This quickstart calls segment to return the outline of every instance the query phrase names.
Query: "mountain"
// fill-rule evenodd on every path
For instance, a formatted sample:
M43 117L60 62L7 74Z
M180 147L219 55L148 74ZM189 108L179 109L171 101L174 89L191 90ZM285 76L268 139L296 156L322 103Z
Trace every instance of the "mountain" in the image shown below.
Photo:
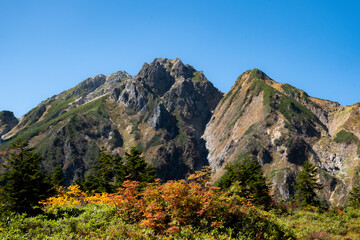
M145 159L157 169L158 176L162 179L176 179L183 178L188 174L207 164L207 152L204 141L201 137L213 111L223 95L209 82L201 71L197 71L189 65L185 65L178 59L155 59L152 63L144 65L136 76L132 76L123 71L112 74L110 76L98 75L87 79L72 89L63 92L44 101L24 116L18 124L1 137L4 143L0 145L0 150L6 150L12 142L21 137L37 148L38 153L44 157L43 165L46 171L51 172L57 165L61 166L66 178L66 184L70 184L77 180L82 179L95 163L101 147L117 153L121 155L132 147L137 146L143 150Z
M359 158L360 151L359 147L360 127L359 104L344 107L337 103L308 96L305 92L287 84L278 83L259 70L255 69L243 73L236 81L231 89L220 102L216 108L210 121L207 126L203 137L209 150L208 159L210 165L215 172L214 181L220 178L224 171L224 166L228 163L242 158L249 155L257 158L263 169L265 174L270 180L276 197L286 199L294 195L294 183L304 161L308 159L319 168L320 181L324 186L319 194L333 204L343 204L353 184L359 184L358 173L360 169Z
M14 116L13 112L7 111L6 110L0 112L0 144L1 142L1 136L7 133L14 127L18 124L19 120Z
M84 177L96 162L101 147L121 155L132 147L137 146L143 150L146 161L156 168L158 177L164 180L171 179L180 179L205 165L210 165L215 172L213 179L214 183L223 175L225 165L251 155L257 159L273 188L273 192L276 198L287 199L293 196L296 177L305 160L309 160L319 168L319 180L324 186L320 193L323 198L336 205L345 203L352 185L360 184L359 172L360 136L360 104L349 106L342 106L335 102L311 97L303 91L285 83L278 83L256 68L240 75L229 92L224 95L208 81L202 71L195 70L192 66L183 64L180 59L166 59L158 58L149 64L145 63L135 77L121 70L108 76L99 75L86 79L75 87L45 100L18 120L8 111L0 112L0 157L4 162L4 156L11 143L20 137L26 140L44 157L43 168L50 173L56 166L60 165L66 177L66 184L70 184Z

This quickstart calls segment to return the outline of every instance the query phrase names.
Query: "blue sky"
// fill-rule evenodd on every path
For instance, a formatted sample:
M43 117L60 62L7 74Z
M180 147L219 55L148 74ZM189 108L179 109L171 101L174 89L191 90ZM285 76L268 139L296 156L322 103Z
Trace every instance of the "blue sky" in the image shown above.
M306 91L309 95L340 102L344 105L349 105L360 101L360 1L323 1L317 0L285 1L254 0L240 1L208 1L195 0L189 1L90 0L0 0L0 110L12 110L18 118L47 98L73 87L86 78L101 73L107 75L122 69L135 76L144 62L151 62L155 57L181 58L183 62L192 65L198 70L203 70L208 79L223 92L227 92L241 73L251 68L259 68L276 81L289 83Z

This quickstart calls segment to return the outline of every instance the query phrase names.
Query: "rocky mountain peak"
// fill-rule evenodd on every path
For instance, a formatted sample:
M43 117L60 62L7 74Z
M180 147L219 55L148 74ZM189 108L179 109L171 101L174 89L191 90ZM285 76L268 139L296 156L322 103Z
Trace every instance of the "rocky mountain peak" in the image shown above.
M259 69L255 68L252 71L251 69L251 74L255 77L256 77L262 80L266 80L270 79L264 72Z
M6 111L0 111L0 137L8 132L14 127L18 124L19 120L14 116L13 112L4 110Z
M115 83L120 82L125 79L129 79L133 77L125 71L119 71L117 72L116 72L106 77L106 83L110 85L111 85Z
M203 137L209 152L208 157L209 164L215 172L214 181L224 173L224 167L227 163L238 160L246 156L250 156L256 159L262 166L265 174L272 182L275 196L282 198L290 198L294 192L293 184L301 167L305 160L313 162L319 169L319 179L325 188L319 193L323 198L327 199L333 204L339 204L343 203L349 190L346 181L353 181L360 168L358 161L360 157L358 147L360 132L356 126L359 121L359 117L356 113L360 107L356 105L344 107L334 102L311 97L303 91L285 83L280 83L273 80L260 70L254 69L245 72L238 78L231 89L218 104L205 130ZM351 170L346 167L351 162L355 167Z
M277 82L272 79L269 77L262 71L258 69L254 68L254 69L246 71L238 77L233 86L233 88L237 86L243 86L243 84L251 84L255 81L258 80L263 82L269 85L272 85Z
M106 79L106 76L102 74L100 74L93 77L91 77L87 79L82 82L77 86L75 88L71 94L70 96L84 94L89 93L93 91L100 86L105 83Z
M15 119L16 119L16 118L13 113L13 112L5 110L3 111L1 111L0 114L0 122L4 123L7 122L11 121Z
M141 69L136 77L137 80L142 82L157 95L162 96L170 89L175 82L180 80L192 78L195 72L194 68L189 65L184 65L181 60L177 58L172 60L165 58L156 58L153 62L149 64L145 63Z

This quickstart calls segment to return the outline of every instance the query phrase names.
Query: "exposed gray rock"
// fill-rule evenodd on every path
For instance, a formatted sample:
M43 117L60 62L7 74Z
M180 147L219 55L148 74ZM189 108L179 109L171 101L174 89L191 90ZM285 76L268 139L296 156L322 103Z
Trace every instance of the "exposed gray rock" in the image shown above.
M167 69L168 63L167 59L155 59L150 65L148 64L144 65L138 74L136 78L137 81L141 81L142 82L157 95L160 96L164 95L171 87L175 82L175 78L170 75L170 69Z
M92 92L97 88L103 84L104 84L106 80L106 76L101 74L91 77L87 79L82 82L77 86L75 88L68 97L69 98L73 96L79 95L83 96L88 94L88 93Z
M75 88L70 94L66 96L66 100L73 96L79 97L73 102L71 104L72 107L76 107L82 105L106 94L113 91L114 87L119 83L125 80L133 78L133 77L124 71L119 71L108 76L106 76L101 74L87 79L82 82L77 86Z
M289 171L285 171L282 175L282 179L280 179L280 183L276 184L275 185L275 192L277 192L278 196L279 196L283 199L287 199L291 198L294 194L295 192L294 185L296 181L296 174L293 172Z
M119 71L117 72L112 74L106 77L106 82L105 84L110 87L115 85L115 84L125 80L128 79L132 78L132 76L126 72L124 71Z
M210 120L212 113L216 106L222 97L222 93L217 90L212 84L207 81L202 83L198 82L194 82L190 79L180 79L164 96L164 98L171 99L171 101L167 101L166 105L170 112L176 109L180 112L181 117L188 123L192 124L196 130L196 132L202 134L208 121Z
M124 89L119 94L118 99L117 101L124 104L126 106L133 109L137 110L141 110L146 107L148 100L146 97L148 95L147 91L141 88L141 91L138 87L135 81L132 80L127 82ZM116 93L112 96L116 98Z
M180 77L182 77L186 79L188 78L192 78L194 74L195 70L192 66L188 65L184 65L181 60L177 58L177 59L172 60L171 63L173 64L171 67L170 75L176 79Z
M83 96L84 102L89 102L112 91L117 85L118 84L124 81L132 78L133 77L124 71L119 71L106 77L106 81L104 83L88 94Z
M14 116L13 112L4 110L6 111L0 111L0 138L1 140L1 136L7 133L14 127L18 124L19 120Z
M111 92L110 99L114 101L118 101L121 91L121 89L117 88L116 88Z
M154 130L158 130L161 128L166 128L170 127L171 123L172 116L171 115L167 110L162 102L159 103L159 104L155 106L154 110L148 122L148 125L151 126Z

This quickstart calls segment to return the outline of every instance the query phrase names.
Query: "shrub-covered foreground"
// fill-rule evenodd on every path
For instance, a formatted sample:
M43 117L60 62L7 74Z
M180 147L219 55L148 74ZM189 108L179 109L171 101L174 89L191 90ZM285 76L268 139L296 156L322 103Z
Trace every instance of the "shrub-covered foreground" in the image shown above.
M192 176L188 180L170 181L161 184L158 180L143 187L137 181L125 181L116 193L85 193L76 185L65 188L59 188L57 195L41 202L43 213L36 216L28 216L24 214L1 214L0 225L0 239L360 239L360 210L349 208L345 210L335 209L320 213L318 209L314 207L299 209L277 205L267 212L253 205L250 200L243 198L239 192L243 190L235 184L225 193L214 187L206 184L209 179L209 171L205 170Z
M28 218L24 215L14 215L3 219L2 224L2 231L0 234L0 239L230 239L236 235L231 229L226 230L214 227L212 230L204 231L193 226L189 226L177 229L160 234L150 228L136 224L131 224L123 220L117 213L116 207L90 204L83 207L63 207L36 217L30 217ZM257 238L245 236L247 234L238 234L239 239L255 239Z
M287 213L277 217L278 221L286 225L288 229L292 229L295 236L299 239L309 239L330 240L341 239L345 240L354 239L360 239L360 209L356 209L351 207L343 209L333 208L331 210L323 212L319 212L318 209L314 207L304 209L291 210Z
M288 230L277 220L275 216L252 205L250 201L240 197L236 193L237 189L233 188L225 194L215 187L206 184L209 179L209 171L205 170L192 176L188 180L170 181L163 183L156 181L141 188L138 181L125 181L116 193L87 194L81 191L78 186L71 186L67 188L59 188L57 196L49 198L42 202L44 213L35 217L28 217L21 215L2 216L0 238L5 239L76 239L80 238L87 239L213 239L229 239L233 238L246 239L294 239L292 232Z
M115 206L109 206L101 204L88 204L81 207L60 207L48 210L44 214L33 217L27 217L26 215L14 214L7 216L2 216L1 222L0 239L215 239L277 239L276 237L264 236L258 238L249 236L246 232L241 232L237 236L232 228L225 229L221 227L215 227L206 231L200 228L192 226L181 227L180 229L159 234L151 228L132 223L126 221L119 215ZM281 215L277 215L270 214L272 223L280 225L287 232L290 239L290 232L297 239L360 239L360 211L356 209L349 209L343 212L338 210L322 213L307 209Z

